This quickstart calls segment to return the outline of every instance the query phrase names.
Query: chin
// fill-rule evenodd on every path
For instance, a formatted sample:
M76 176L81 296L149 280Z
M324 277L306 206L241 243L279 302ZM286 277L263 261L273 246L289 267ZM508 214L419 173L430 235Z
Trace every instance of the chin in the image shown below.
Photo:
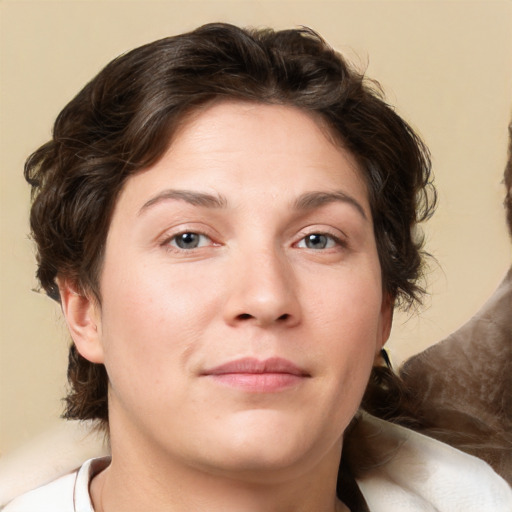
M232 471L257 474L259 472L287 472L296 467L302 467L317 454L326 452L342 438L322 432L316 432L312 423L305 418L301 421L290 421L289 417L278 414L274 411L265 411L266 413L251 411L251 414L245 414L224 427L212 446L216 447L217 454Z
M303 461L304 457L298 450L285 451L281 450L274 450L258 446L256 449L245 447L245 449L236 451L232 449L221 455L217 461L212 461L211 469L213 473L221 473L247 482L256 483L262 483L270 481L276 483L297 477L297 475L304 472L305 466Z

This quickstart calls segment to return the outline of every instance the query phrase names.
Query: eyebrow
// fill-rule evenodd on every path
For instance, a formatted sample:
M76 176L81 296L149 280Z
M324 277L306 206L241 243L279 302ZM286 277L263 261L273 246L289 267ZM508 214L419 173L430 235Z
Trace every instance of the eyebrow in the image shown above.
M194 191L169 189L161 192L147 201L140 209L138 213L140 215L153 206L161 202L169 200L174 200L183 201L195 206L199 206L209 208L225 208L227 205L227 200L224 196L205 193ZM308 192L298 197L293 204L294 209L299 210L310 210L321 207L327 204L335 202L342 202L354 207L359 214L366 220L367 216L362 206L356 199L342 191L336 191L334 192Z
M351 206L366 220L368 220L363 207L356 199L342 191L336 191L332 192L311 192L303 194L296 199L294 203L294 208L298 210L310 210L318 208L330 203L337 202L345 203Z
M194 191L169 189L161 192L147 201L140 209L138 213L140 215L153 206L159 203L170 200L176 200L183 201L192 205L210 208L225 208L227 205L227 200L222 195L215 195Z

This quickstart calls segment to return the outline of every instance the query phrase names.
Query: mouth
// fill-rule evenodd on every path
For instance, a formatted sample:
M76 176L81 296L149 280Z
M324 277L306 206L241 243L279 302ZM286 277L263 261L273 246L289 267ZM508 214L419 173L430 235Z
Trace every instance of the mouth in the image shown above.
M240 389L251 392L268 393L281 391L299 385L312 376L310 374L290 361L282 358L275 357L263 360L252 358L245 358L234 360L206 370L201 375L209 378L222 385Z

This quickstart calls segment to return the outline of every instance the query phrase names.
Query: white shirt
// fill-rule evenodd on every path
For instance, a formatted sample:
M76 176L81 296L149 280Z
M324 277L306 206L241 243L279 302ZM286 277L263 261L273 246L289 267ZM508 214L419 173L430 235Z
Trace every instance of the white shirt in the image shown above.
M89 492L89 484L93 477L107 467L110 463L110 457L89 459L76 471L63 476L52 482L22 495L6 506L3 512L94 512L94 510Z
M365 415L363 423L373 431L371 448L377 457L390 455L386 463L371 469L356 480L372 512L512 512L512 488L483 461L440 442L396 425ZM110 457L87 460L79 470L61 477L48 484L20 496L7 505L3 512L94 512L89 492L90 480L110 463Z

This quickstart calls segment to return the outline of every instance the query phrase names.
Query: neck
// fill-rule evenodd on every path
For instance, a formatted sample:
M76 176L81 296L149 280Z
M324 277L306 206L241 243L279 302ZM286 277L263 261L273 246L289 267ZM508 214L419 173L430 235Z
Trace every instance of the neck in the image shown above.
M282 485L268 486L244 483L236 480L194 477L194 488L180 486L189 478L182 478L177 485L163 485L161 475L158 480L153 479L152 485L148 485L148 481L140 482L139 473L116 472L116 466L112 465L93 480L91 491L95 512L109 512L120 510L127 512L146 512L149 506L153 512L188 512L192 509L196 512L264 512L349 512L348 508L336 498L335 493L322 493L311 485L305 486L298 493L296 485Z
M253 472L240 472L236 474L208 471L171 460L165 457L154 457L145 450L116 450L117 446L113 442L112 449L113 456L111 465L93 479L90 490L95 512L110 512L120 510L127 512L146 512L149 508L153 512L188 512L192 509L196 512L297 512L349 512L336 496L336 484L339 453L322 460L317 467L311 467L304 471L286 470L263 472L263 476Z

